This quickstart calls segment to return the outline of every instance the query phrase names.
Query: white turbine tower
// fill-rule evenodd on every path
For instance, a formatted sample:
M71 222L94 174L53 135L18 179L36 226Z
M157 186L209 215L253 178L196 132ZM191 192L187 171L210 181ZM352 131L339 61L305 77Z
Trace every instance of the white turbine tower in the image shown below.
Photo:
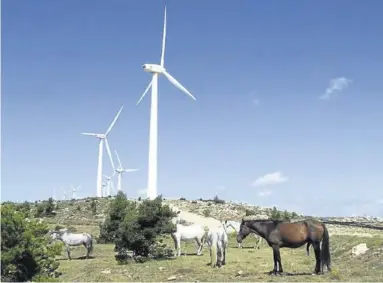
M148 180L147 195L149 199L154 199L157 195L157 160L158 138L158 76L162 74L175 86L195 100L197 99L172 76L166 71L164 64L165 45L166 33L166 7L165 5L164 23L162 45L162 51L160 65L156 64L144 64L143 67L144 71L148 72L153 74L151 81L137 103L138 105L151 87L151 99L150 122L149 144L148 173Z
M126 172L132 172L140 170L138 169L124 169L122 166L121 160L120 159L116 150L115 149L115 153L119 164L119 167L115 169L115 171L118 175L118 191L121 191L122 181L122 174Z
M100 140L99 145L98 167L97 182L97 197L101 197L102 195L102 171L103 151L103 144L105 140L105 143L106 147L112 166L113 169L114 165L109 146L107 138L107 136L113 127L122 111L124 106L122 106L112 122L109 127L105 134L93 133L82 133L83 135L87 135L96 137Z

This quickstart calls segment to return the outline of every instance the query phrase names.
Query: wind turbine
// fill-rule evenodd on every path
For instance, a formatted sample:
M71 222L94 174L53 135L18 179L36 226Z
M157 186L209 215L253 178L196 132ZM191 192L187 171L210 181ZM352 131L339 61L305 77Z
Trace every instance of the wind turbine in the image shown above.
M72 185L71 184L72 192L72 199L76 199L76 192L78 192L79 186L75 187Z
M166 7L165 5L164 24L163 31L162 48L162 52L161 56L160 65L156 64L145 64L142 66L145 72L153 73L152 79L143 94L138 101L136 105L138 105L147 93L151 86L151 99L150 122L149 144L148 173L148 180L147 195L149 199L154 199L157 195L157 161L158 139L158 76L162 74L176 87L188 95L194 100L197 99L183 86L172 76L166 71L164 64L165 45L166 33Z
M114 169L114 165L109 146L107 138L108 133L110 132L117 120L122 111L124 106L122 106L113 120L105 134L93 133L81 133L84 135L94 136L100 140L99 145L98 167L97 182L97 197L102 197L102 171L103 151L103 144L105 140L105 142L106 147L112 166Z
M111 194L111 188L112 188L114 192L114 185L112 179L114 176L116 172L114 168L112 169L114 170L112 175L110 176L104 175L104 177L106 180L105 184L106 186L106 196L112 195Z
M116 150L115 151L115 152L117 159L119 163L119 167L115 169L115 173L116 171L118 175L118 191L122 191L121 190L122 174L126 172L132 172L140 170L138 169L123 169L121 161Z

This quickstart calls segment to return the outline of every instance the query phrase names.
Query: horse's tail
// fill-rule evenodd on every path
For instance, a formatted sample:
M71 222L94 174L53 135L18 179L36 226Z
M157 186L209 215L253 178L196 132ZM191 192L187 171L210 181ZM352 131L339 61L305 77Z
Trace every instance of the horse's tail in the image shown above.
M324 224L322 224L324 229L323 237L322 242L321 256L322 266L322 268L325 263L327 265L328 271L331 271L331 259L329 243L329 234L327 228Z
M93 236L91 234L87 234L90 236L88 236L90 241L89 246L89 252L92 253L93 251L94 246L93 245Z

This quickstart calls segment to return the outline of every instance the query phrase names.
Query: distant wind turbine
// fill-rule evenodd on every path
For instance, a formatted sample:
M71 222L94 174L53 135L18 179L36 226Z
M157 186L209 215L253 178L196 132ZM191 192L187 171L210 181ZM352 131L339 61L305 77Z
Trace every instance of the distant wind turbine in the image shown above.
M163 32L162 47L162 51L160 65L156 64L144 64L143 67L144 71L148 72L153 74L152 79L143 94L138 101L137 105L139 104L147 93L151 86L151 99L150 122L149 147L148 170L148 180L147 195L149 199L154 199L157 195L157 160L158 138L158 76L162 74L175 86L195 100L197 99L183 86L172 76L168 73L164 66L165 43L166 35L166 7L165 5L164 23Z
M100 140L99 145L98 167L97 182L97 197L102 197L102 171L103 151L103 144L105 139L105 143L106 147L112 166L114 169L114 165L107 138L108 133L110 132L117 120L122 111L124 106L122 106L113 120L105 134L93 133L82 133L83 135L87 135L96 137Z
M104 177L106 180L105 184L106 186L106 196L108 196L112 195L111 189L113 189L114 192L114 186L112 178L113 178L116 172L114 168L112 169L114 170L112 175L110 176L104 175Z
M115 149L115 153L119 164L119 167L115 169L115 173L116 171L118 175L118 191L121 191L122 181L122 174L126 172L132 172L140 170L138 169L124 169L122 166L121 160L120 159L116 150Z

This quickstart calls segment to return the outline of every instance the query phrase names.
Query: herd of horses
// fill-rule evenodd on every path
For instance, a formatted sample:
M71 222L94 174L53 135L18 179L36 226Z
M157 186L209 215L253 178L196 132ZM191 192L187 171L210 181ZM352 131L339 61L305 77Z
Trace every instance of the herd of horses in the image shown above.
M298 248L307 244L306 252L309 256L309 249L310 245L314 248L316 262L314 272L314 274L323 274L325 265L328 271L331 271L331 259L329 247L329 234L326 226L321 222L314 220L304 220L296 222L287 222L276 220L260 220L251 216L247 216L243 218L241 223L226 220L216 227L211 227L206 233L205 228L198 224L184 225L180 223L180 218L178 215L173 221L176 227L171 236L174 242L176 252L175 257L181 256L181 241L195 240L197 244L197 255L201 255L204 244L207 243L210 251L210 261L209 265L213 267L221 267L226 264L226 255L228 247L228 238L229 230L233 229L236 234L236 239L238 244L238 248L242 248L242 241L251 234L256 235L259 239L256 245L258 247L263 238L273 250L274 269L270 271L270 275L282 274L283 270L280 252L280 248ZM58 231L50 231L51 240L60 240L65 244L68 257L71 260L70 251L70 246L76 246L83 245L87 250L86 258L88 258L93 249L93 238L91 234L87 233L71 233L66 229L62 229Z

